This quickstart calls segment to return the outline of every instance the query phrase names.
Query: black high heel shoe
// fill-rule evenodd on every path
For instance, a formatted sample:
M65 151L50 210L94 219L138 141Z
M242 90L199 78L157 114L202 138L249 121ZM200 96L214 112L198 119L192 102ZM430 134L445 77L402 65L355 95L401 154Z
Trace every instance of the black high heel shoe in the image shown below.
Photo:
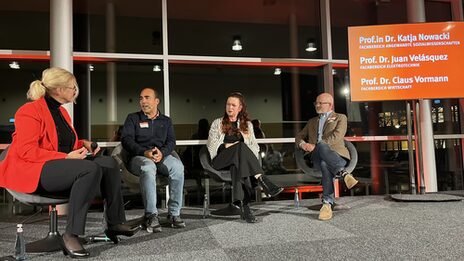
M62 243L63 253L65 256L68 255L72 258L88 258L91 254L85 249L84 248L80 242L77 236L71 234L66 232L62 236ZM78 248L78 250L73 250L71 249L75 249Z
M257 221L257 220L250 208L248 203L243 203L243 201L240 205L240 209L241 219L246 221L248 223L256 223Z
M115 244L118 244L120 240L119 241L118 235L122 235L128 237L130 237L137 233L141 228L141 226L131 227L125 224L118 224L114 225L109 225L107 229L104 232L107 237Z
M268 177L264 175L261 175L258 179L258 183L262 188L265 194L269 197L274 197L281 193L281 192L285 189L276 185L271 181L270 181Z

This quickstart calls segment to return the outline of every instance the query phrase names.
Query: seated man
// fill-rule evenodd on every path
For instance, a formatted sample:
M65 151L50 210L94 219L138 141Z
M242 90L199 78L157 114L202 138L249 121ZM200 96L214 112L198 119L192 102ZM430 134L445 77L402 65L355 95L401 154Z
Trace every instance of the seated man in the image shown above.
M176 143L172 122L170 118L160 113L158 107L160 102L157 91L152 88L145 88L140 92L139 102L141 107L141 111L129 114L126 119L122 132L121 142L123 147L130 154L128 165L129 171L140 177L140 182L141 192L145 209L145 225L148 232L161 232L161 227L159 222L158 213L156 206L157 201L156 182L157 168L166 168L169 176L169 190L170 197L168 203L168 212L167 221L175 228L181 228L185 227L185 223L180 217L180 211L182 204L182 199L184 179L184 167L181 161L171 155Z
M350 189L356 185L358 181L349 173L345 169L346 163L350 158L350 154L344 144L344 138L347 128L347 116L333 112L334 104L333 97L327 93L323 93L318 96L314 105L319 116L310 119L304 128L297 135L295 141L297 146L303 150L311 153L311 160L316 168L321 169L322 175L323 197L322 196L323 205L320 211L319 220L328 220L332 218L332 207L334 203L334 190L333 179L341 176L344 180L348 189Z

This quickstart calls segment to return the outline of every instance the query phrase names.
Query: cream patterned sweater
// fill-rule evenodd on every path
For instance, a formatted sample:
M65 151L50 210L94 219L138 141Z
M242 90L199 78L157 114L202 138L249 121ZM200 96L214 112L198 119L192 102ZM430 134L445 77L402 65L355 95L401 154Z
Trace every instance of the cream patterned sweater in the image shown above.
M223 144L224 139L225 135L222 131L222 117L214 120L210 128L209 133L208 139L206 144L212 160L217 156L217 151L221 144ZM255 155L259 161L259 147L254 134L252 123L248 120L248 134L244 134L242 131L242 135L244 139L244 143L248 146Z

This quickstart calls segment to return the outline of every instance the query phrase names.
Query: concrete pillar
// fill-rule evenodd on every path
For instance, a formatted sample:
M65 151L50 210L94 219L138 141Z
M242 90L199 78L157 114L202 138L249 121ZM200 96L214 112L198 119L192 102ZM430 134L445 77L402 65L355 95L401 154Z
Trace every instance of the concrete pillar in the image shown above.
M106 76L107 82L106 91L107 113L107 136L110 137L112 136L114 130L112 125L117 123L117 85L116 62L110 62L106 64L107 70ZM106 52L111 53L116 52L116 36L115 7L113 2L109 1L106 5Z
M425 187L425 192L438 192L437 184L437 180L435 156L435 151L431 113L431 100L419 100L420 126L420 138L421 136L420 144L422 152L422 157ZM418 23L425 22L425 5L423 0L408 0L407 5L408 23Z
M169 77L169 72L168 49L168 30L167 7L167 0L162 0L162 27L163 61L163 66L162 71L163 69L164 95L164 114L170 117L170 100Z
M50 67L60 67L73 73L73 21L72 17L73 13L72 6L72 0L50 0L50 54L51 58L50 63ZM58 205L56 209L59 215L66 215L68 211L68 204L64 204L62 205ZM72 102L67 104L63 105L70 115L72 122L73 120L73 106Z
M73 13L72 6L72 0L50 0L50 54L51 58L50 63L50 67L59 67L67 70L73 73L73 21L72 17ZM73 121L73 106L72 102L64 105Z

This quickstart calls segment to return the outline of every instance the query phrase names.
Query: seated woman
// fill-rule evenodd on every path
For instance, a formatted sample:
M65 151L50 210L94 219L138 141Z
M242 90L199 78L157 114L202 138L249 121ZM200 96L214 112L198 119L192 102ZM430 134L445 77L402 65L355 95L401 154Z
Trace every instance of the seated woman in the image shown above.
M63 69L55 67L43 70L42 79L31 83L27 96L32 102L27 103L19 108L15 116L15 132L6 159L0 163L0 186L24 193L35 193L43 195L58 195L69 196L69 206L66 230L62 237L64 253L74 257L89 257L89 252L83 248L77 237L84 234L86 218L89 206L100 188L101 193L106 205L106 217L108 226L104 233L116 244L118 241L117 235L133 236L140 228L133 228L124 224L125 216L120 185L121 183L119 169L116 163L111 157L95 156L100 148L88 140L78 140L69 115L62 105L70 102L74 102L78 94L78 87L74 75ZM88 153L92 154L89 160L85 160Z
M254 223L257 221L249 206L251 199L252 191L252 187L255 186L257 181L264 191L269 196L273 197L282 192L283 188L279 187L274 184L263 174L264 172L260 165L258 152L259 148L255 138L252 125L248 116L247 110L244 98L242 94L236 92L229 95L227 99L224 116L215 120L212 124L209 133L207 144L208 149L212 159L212 165L216 170L230 169L233 189L234 191L234 204L240 208L241 212L241 217L249 223Z

